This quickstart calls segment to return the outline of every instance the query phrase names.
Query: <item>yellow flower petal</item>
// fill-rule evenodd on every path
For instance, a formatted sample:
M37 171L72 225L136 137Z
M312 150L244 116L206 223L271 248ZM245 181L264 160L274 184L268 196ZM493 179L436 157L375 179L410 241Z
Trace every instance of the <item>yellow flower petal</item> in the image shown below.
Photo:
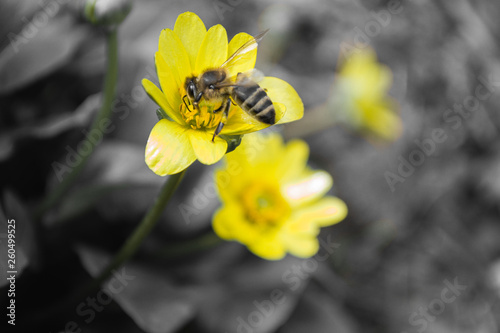
M200 162L204 164L209 165L213 164L217 162L223 157L227 150L227 142L219 137L215 137L214 143L212 142L213 130L208 131L200 130L196 130L190 129L188 132L190 141L195 154L197 158Z
M258 256L259 256L268 260L278 260L283 258L286 254L286 249L282 242L281 242L275 237L270 236L266 235L256 242L248 245L248 249Z
M345 83L350 85L349 91L357 97L368 99L376 99L384 95L387 91L392 81L392 73L388 68L377 61L376 53L371 49L364 50L366 51L353 54L343 63L338 75L340 80L348 82Z
M285 184L289 183L291 180L299 178L304 172L307 168L307 162L309 155L309 147L304 141L300 140L294 140L289 142L288 142L284 150L283 156L277 164L277 177L279 175L280 183Z
M220 198L224 201L240 195L241 191L248 185L248 179L256 178L262 180L263 177L267 177L267 174L262 174L261 170L255 166L268 155L268 151L274 146L269 141L269 136L251 134L243 136L242 141L239 147L225 156L225 160L224 167L219 169L216 173L215 178L218 186ZM275 135L279 140L280 135ZM280 153L273 156L279 157ZM272 176L276 172L271 172Z
M363 121L362 125L363 129L370 131L385 140L392 141L396 139L401 133L402 127L400 118L395 111L390 100L386 99L386 100L370 103L367 101L359 101L358 106L363 114Z
M188 54L183 44L177 35L171 29L164 29L160 35L158 49L163 59L171 70L177 87L183 87L186 78L192 75L192 71Z
M237 149L226 155L227 169L231 168L232 173L245 169L244 174L245 178L255 177L258 180L267 181L285 186L293 182L298 182L306 178L310 172L306 170L306 165L308 154L308 147L305 142L298 140L292 141L285 146L282 137L277 134L264 134L252 133L244 136L240 145ZM238 189L239 185L235 181L241 177L237 174L231 186ZM262 172L263 168L267 172ZM322 191L320 195L325 194Z
M232 162L233 163L239 165L243 168L251 169L256 167L256 165L266 162L269 164L274 164L281 161L284 151L284 145L282 137L277 134L269 134L267 135L255 133L256 134L249 134L244 136L240 145L237 149L227 155L226 159L228 163Z
M321 227L329 226L337 223L343 220L347 215L347 206L342 200L336 197L326 196L315 203L301 208L293 213L288 228L290 233L301 233L311 231L311 224Z
M226 31L224 27L220 25L217 25L210 28L205 35L198 52L195 69L195 75L198 75L207 69L221 66L224 61L227 60L228 41Z
M213 218L212 225L215 233L221 238L228 240L233 240L234 238L232 230L232 226L234 226L230 223L234 220L235 216L239 216L239 211L237 205L228 205L230 206L225 206L217 210Z
M285 235L287 236L282 237L284 245L291 254L298 257L303 258L309 258L313 256L318 252L319 248L319 244L316 236L289 235Z
M144 88L147 93L156 103L158 105L167 113L167 115L180 124L184 124L184 121L178 112L174 111L164 93L153 83L147 79L143 79L142 82Z
M262 88L266 89L269 96L273 103L281 103L286 107L286 111L283 117L277 121L278 124L282 124L300 119L303 117L304 107L301 99L293 87L285 81L274 77L264 77L264 79L258 83Z
M219 196L222 202L229 202L238 194L238 190L244 184L238 184L237 189L234 184L240 180L241 180L241 173L241 166L238 164L231 164L237 166L237 172L232 171L234 170L229 171L229 167L217 170L214 175L215 181L217 188Z
M196 156L191 146L186 128L166 119L162 119L156 124L151 132L146 146L145 159L148 166L158 175L163 176L177 173L185 169L194 162Z
M167 64L160 53L156 51L155 58L155 62L158 76L162 91L166 98L168 103L175 114L175 118L171 117L183 125L185 123L181 116L179 112L179 106L182 102L180 94L179 95L180 88L177 84L177 80L175 79L175 75L171 68Z
M326 194L331 187L332 187L333 181L331 177L327 172L321 171L315 171L313 172L303 173L302 177L295 179L295 182L284 184L282 187L282 195L286 198L290 205L297 207L314 201Z
M262 161L266 161L270 164L276 167L278 163L283 162L283 159L285 151L285 144L281 135L274 133L266 134L262 134L254 134L248 137L253 141L247 140L253 146L262 147L262 149L254 160L258 163L262 163Z
M261 130L270 126L270 125L261 122L240 108L236 106L232 106L229 115L228 120L221 133L227 135L235 135L246 134Z
M231 76L235 76L241 72L245 72L249 71L254 68L257 56L257 48L254 49L239 56L237 61L231 66L226 67L229 71ZM239 33L232 38L228 46L227 59L231 56L244 44L248 41L253 39L253 36L246 33Z
M174 27L174 31L177 35L181 41L185 48L189 57L191 68L195 68L197 56L201 45L207 31L205 26L201 19L195 14L191 12L186 12L178 16Z
M257 229L251 227L246 220L241 208L238 204L228 203L218 210L214 215L212 224L215 233L220 237L227 240L235 240L246 245L254 242L260 238L260 235Z

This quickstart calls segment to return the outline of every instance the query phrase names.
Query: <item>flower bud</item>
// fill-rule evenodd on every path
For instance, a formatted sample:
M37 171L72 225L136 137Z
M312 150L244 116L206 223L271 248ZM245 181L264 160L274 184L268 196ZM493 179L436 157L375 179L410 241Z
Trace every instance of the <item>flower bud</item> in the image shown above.
M98 25L112 26L119 25L128 15L132 8L132 0L87 0L85 4L84 11L84 16L87 20L93 24Z

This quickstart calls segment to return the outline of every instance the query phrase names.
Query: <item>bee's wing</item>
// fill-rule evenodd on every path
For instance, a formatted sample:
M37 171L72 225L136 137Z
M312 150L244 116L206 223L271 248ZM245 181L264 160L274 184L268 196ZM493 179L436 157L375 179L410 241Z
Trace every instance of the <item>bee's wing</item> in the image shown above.
M258 83L264 78L264 74L259 70L255 68L252 69L243 73L245 77L256 83Z
M243 59L248 56L250 52L257 48L258 42L262 39L269 29L268 29L260 33L244 44L231 55L221 66L222 67L227 69L231 72L232 67L237 64Z
M264 74L259 70L254 68L248 71L242 72L244 73L239 73L231 77L226 81L220 84L216 85L217 88L252 85L259 82L264 78Z

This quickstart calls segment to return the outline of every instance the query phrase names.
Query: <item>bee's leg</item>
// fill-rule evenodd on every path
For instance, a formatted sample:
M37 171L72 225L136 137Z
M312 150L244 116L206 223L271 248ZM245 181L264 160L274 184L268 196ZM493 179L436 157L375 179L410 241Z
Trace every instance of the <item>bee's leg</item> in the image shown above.
M214 133L212 140L213 143L215 139L215 138L221 131L227 120L230 107L231 103L231 99L228 97L226 101L222 104L220 108L216 110L215 109L213 113L218 112L222 109L223 106L223 111L222 118L217 127Z
M199 103L202 97L203 97L203 93L201 92L200 92L195 96L193 103L193 107L194 105L195 110L199 111Z
M187 105L185 98L186 100L187 95L184 95L183 97L183 101L185 105L187 110L190 110L188 106L188 103Z
M222 110L226 107L226 101L224 101L222 102L220 107L214 110L213 109L213 113L217 113L221 111Z

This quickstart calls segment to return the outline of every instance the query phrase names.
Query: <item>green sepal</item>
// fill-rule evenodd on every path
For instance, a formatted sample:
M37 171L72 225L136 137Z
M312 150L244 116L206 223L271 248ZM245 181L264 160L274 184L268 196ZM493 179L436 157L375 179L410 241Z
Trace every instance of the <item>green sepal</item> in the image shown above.
M167 119L167 116L165 112L160 108L156 110L156 114L158 118L158 120Z
M160 108L156 110L156 114L158 118L158 120L166 119L171 121L175 121L173 119L169 117L163 109Z
M219 135L219 137L223 139L227 142L228 146L227 149L226 154L231 152L237 148L241 143L241 142L243 135Z

